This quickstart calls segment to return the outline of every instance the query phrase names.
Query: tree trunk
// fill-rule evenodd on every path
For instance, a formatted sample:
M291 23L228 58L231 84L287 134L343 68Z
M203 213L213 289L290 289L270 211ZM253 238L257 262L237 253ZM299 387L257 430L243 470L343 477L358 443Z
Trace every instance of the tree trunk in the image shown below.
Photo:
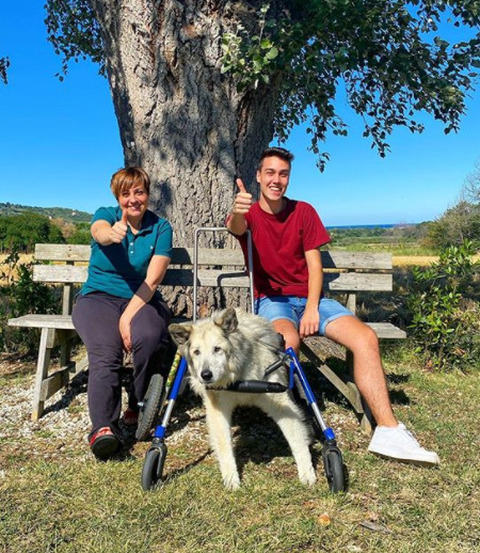
M257 22L251 6L262 2L232 2L207 0L165 1L155 0L91 0L94 12L102 31L108 76L123 147L126 165L139 164L149 173L152 183L150 207L160 215L167 218L174 228L174 246L193 246L194 230L198 227L223 226L236 192L235 175L242 176L248 189L256 196L255 164L259 154L272 138L272 123L280 82L279 76L268 86L264 85L239 92L231 76L221 74L221 37L224 32L240 19L254 31ZM176 313L191 314L190 294L180 294L176 291L167 298ZM226 300L205 295L201 301L209 307L220 305ZM237 242L225 235L207 241L220 246ZM233 304L245 304L246 300L237 294Z
M201 226L222 226L233 201L235 190L235 175L241 175L250 191L255 194L254 165L259 153L271 140L274 108L278 96L279 80L270 86L260 85L256 90L252 88L239 93L231 77L220 74L221 38L227 25L245 9L244 2L152 0L92 0L96 17L102 29L110 85L119 126L126 164L138 164L146 169L152 180L151 206L158 214L167 218L174 226L175 246L192 246L194 228Z

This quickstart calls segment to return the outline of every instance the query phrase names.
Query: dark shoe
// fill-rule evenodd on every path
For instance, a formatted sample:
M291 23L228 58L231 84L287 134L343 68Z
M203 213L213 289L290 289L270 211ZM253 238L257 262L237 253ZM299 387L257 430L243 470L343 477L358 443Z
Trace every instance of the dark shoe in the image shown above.
M89 442L92 453L100 460L106 460L119 450L120 443L118 439L109 427L103 427L94 433Z

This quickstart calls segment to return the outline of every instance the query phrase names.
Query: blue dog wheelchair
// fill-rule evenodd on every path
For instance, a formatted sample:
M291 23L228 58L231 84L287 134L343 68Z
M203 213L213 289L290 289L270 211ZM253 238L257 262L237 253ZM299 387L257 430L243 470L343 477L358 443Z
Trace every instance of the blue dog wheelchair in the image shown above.
M277 350L278 360L265 369L264 374L265 379L276 370L288 370L288 385L266 380L245 380L234 382L225 390L240 393L292 393L295 400L301 404L311 419L315 437L322 443L321 453L326 477L329 488L332 492L346 491L346 470L341 453L337 445L334 431L326 424L322 416L314 394L296 354L291 347L285 351ZM167 452L166 438L168 425L177 399L185 386L187 371L187 361L177 353L174 360L168 379L170 385L166 385L164 377L160 374L153 375L143 401L140 405L139 421L136 434L137 440L144 440L150 436L153 428L153 438L150 446L145 455L141 478L142 487L145 491L153 489L161 483ZM200 232L226 230L222 228L202 228L196 230L193 265L194 279L194 313L193 322L196 322L198 253L198 236ZM253 311L253 278L250 270L250 297ZM248 245L249 266L251 269L251 238L249 234Z

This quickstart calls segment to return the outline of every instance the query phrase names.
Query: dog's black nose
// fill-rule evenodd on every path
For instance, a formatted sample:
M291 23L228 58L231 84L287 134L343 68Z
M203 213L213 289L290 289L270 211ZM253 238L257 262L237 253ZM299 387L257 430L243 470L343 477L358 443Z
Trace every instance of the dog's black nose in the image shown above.
M202 379L206 382L208 382L212 380L213 375L211 371L207 369L203 370L202 369L201 375Z

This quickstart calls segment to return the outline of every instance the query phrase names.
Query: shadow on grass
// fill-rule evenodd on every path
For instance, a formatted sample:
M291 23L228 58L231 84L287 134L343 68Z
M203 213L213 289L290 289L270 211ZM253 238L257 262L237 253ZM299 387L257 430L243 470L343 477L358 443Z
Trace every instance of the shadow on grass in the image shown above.
M186 465L184 467L175 469L165 475L161 482L164 484L166 484L170 482L187 473L198 465L210 455L210 450L201 455L196 459L190 462Z
M235 456L240 476L242 478L245 466L250 463L257 465L268 465L276 458L293 458L290 448L280 429L272 419L256 407L250 408L241 407L234 412L233 425L238 427L235 431ZM312 457L312 462L320 482L326 477L322 454L323 441L315 438L310 450ZM349 479L347 466L342 462L343 477L345 484L345 491L348 490ZM293 469L288 469L288 478L293 477ZM295 466L295 477L298 475ZM306 419L308 425L308 415Z

